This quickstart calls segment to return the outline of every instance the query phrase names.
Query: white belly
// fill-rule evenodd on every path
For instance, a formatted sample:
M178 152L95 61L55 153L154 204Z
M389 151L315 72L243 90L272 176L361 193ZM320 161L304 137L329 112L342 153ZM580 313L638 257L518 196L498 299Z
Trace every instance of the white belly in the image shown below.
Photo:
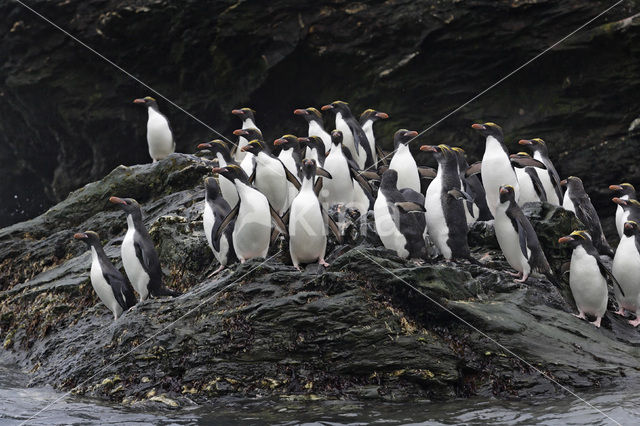
M553 184L548 170L537 169L538 175L541 181L547 197L547 202L553 205L560 206L561 204L556 192L555 186Z
M528 202L536 202L540 201L530 176L526 173L524 169L516 168L515 171L517 176L520 189L520 194L518 203L521 205Z
M219 180L218 180L222 196L232 209L238 203L238 196L236 188L233 182L221 175L219 175Z
M365 157L361 162L360 157L356 151L355 142L353 135L349 127L342 117L340 113L336 113L336 129L342 132L343 136L343 145L350 151L353 158L360 168L362 169L364 165ZM364 153L362 155L364 158Z
M214 249L212 238L212 230L215 225L215 218L214 213L209 204L205 201L204 205L203 220L204 231L209 245L214 255L218 261L223 266L227 264L227 257L229 246L226 235L222 234L220 239L219 252Z
M288 181L286 178L285 173L280 162L272 159L264 161L260 157L265 154L261 153L258 158L258 162L254 184L257 189L265 195L273 208L282 216L285 212L288 206Z
M528 275L531 269L527 260L523 254L519 242L519 236L517 230L513 228L511 221L506 214L506 206L498 205L496 211L494 224L495 234L502 252L510 266L519 272L523 272ZM527 253L530 254L530 251L527 247Z
M234 247L237 257L242 261L257 257L266 257L269 246L271 231L271 217L269 213L269 207L266 197L257 191L253 190L247 190L241 202L239 211L232 234Z
M150 156L155 161L162 160L172 153L173 153L175 148L172 135L167 120L160 114L159 114L149 107L149 116L147 124L147 138Z
M361 216L366 215L369 210L370 201L361 185L354 179L352 179L353 193L353 198L349 206L350 207L358 210Z
M574 213L575 213L575 207L569 196L569 191L566 191L564 195L562 207L566 210L570 211Z
M407 241L403 234L399 231L397 223L394 219L389 210L387 201L382 191L378 191L378 196L374 204L374 213L376 230L385 248L395 251L398 256L402 258L406 258L409 256L409 252L406 248Z
M247 175L249 178L252 174L254 169L254 160L255 156L251 153L247 151L243 157L243 158L240 162L240 166L242 169Z
M616 224L616 228L620 238L622 239L624 234L624 223L626 222L630 212L628 211L625 212L623 208L618 204L616 211L615 220ZM628 200L630 196L626 195L620 199Z
M314 193L306 190L298 194L291 206L291 211L289 223L290 245L290 252L293 262L296 266L300 263L309 263L314 262L324 257L326 248L327 234L326 227L319 203Z
M623 308L634 313L638 311L640 307L640 255L637 250L635 243L635 236L629 237L623 235L614 257L612 268L612 273L621 286L625 294L624 298L615 284L614 291L616 299Z
M394 155L389 165L389 168L397 171L398 175L397 186L398 189L409 188L417 192L421 192L420 179L416 163L408 147L404 145L400 145L397 151Z
M373 161L375 165L378 162L377 153L375 146L375 136L373 130L373 122L368 119L362 127L365 134L367 138L372 155Z
M91 250L92 254L92 262L90 275L92 286L102 303L110 309L116 319L119 317L123 310L115 298L111 287L105 279L103 275L95 249L92 246Z
M449 230L444 215L441 199L441 176L438 174L428 187L425 196L425 207L426 211L425 216L429 236L440 252L446 259L450 259L453 254L447 243L449 236Z
M325 169L331 174L332 179L323 179L323 187L320 194L321 200L325 206L330 207L336 204L349 204L353 199L353 185L347 162L343 155L336 153L330 153L325 160Z
M148 296L148 288L147 288L150 278L144 269L137 257L134 245L134 228L129 228L126 234L121 247L121 255L124 268L127 275L133 287L140 296L141 301L145 300Z
M496 208L499 203L499 190L501 186L506 185L514 186L515 198L517 202L519 199L519 188L518 181L507 154L504 151L498 142L491 136L487 138L485 153L482 160L481 171L482 182L486 192L487 203L491 213L495 215Z
M583 247L578 246L574 250L572 255L570 271L570 287L577 306L579 311L597 316L602 317L606 311L608 292L605 278L601 274L595 258L587 254Z
M321 138L324 144L325 148L325 153L330 151L331 147L331 137L317 122L313 121L309 123L308 136L316 136Z

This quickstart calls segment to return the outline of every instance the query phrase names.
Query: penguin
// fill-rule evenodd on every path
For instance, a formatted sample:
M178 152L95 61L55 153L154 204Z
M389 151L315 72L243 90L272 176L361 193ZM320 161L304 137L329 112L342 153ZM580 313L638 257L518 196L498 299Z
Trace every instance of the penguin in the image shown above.
M318 136L310 136L306 138L298 138L299 143L305 147L305 158L315 160L318 166L323 167L325 162L326 154L329 150L325 150L324 141Z
M394 133L394 147L395 151L389 165L389 169L397 170L398 180L397 178L398 189L409 188L417 192L421 192L420 176L416 162L409 148L408 143L418 136L418 132L401 129Z
M373 124L379 120L384 120L389 118L389 114L371 109L367 109L360 115L360 124L367 138L373 158L373 163L374 165L378 163L378 157L380 154L381 161L384 161L384 156L375 141L375 135L373 131Z
M324 128L323 118L320 112L315 108L312 107L304 109L298 109L294 110L294 114L304 117L308 124L308 137L318 137L322 140L324 147L324 153L328 153L331 148L331 136ZM312 158L308 147L304 158Z
M546 172L539 171L539 176L545 190L547 197L547 202L556 206L561 206L563 197L562 193L562 189L560 185L560 178L548 154L548 149L544 140L537 138L529 140L525 139L519 140L520 145L528 146L533 153L533 158L541 162L545 165Z
M203 216L203 225L206 238L208 243L220 265L211 275L214 275L223 270L227 264L232 263L237 260L234 252L232 236L233 226L231 222L223 234L216 238L217 232L225 217L232 211L230 206L221 194L221 187L213 176L205 177L205 198ZM219 174L219 180L230 182L235 186L232 181Z
M258 140L264 143L263 137L261 132L256 128L249 128L245 129L238 129L234 130L233 134L249 141ZM256 159L254 155L249 151L249 155L245 155L241 162L239 163L241 167L250 178L254 174L256 165ZM242 147L244 148L247 144Z
M612 273L624 291L624 295L619 291L618 287L614 286L614 294L618 304L618 311L615 313L624 316L625 310L634 313L637 319L628 321L633 327L637 327L640 323L640 277L637 275L640 270L640 229L637 221L627 221L623 226L623 235L616 251L612 266Z
M343 144L350 152L359 169L368 169L374 166L373 154L371 151L367 137L359 123L353 115L347 103L342 101L335 101L328 105L324 105L321 109L324 111L332 110L335 114L335 128L343 133Z
M297 191L300 187L299 181L285 166L280 159L273 155L268 145L263 141L255 139L241 149L253 153L256 162L254 172L250 179L257 189L266 196L270 204L281 217L288 209L290 204L288 183L291 182Z
M238 116L242 121L242 129L246 129L253 128L259 130L255 122L255 111L250 108L244 107L244 108L232 110L232 114ZM251 158L252 154L242 151L242 148L248 144L251 139L247 139L244 135L240 135L237 146L235 147L234 158L237 163L242 164L242 163L246 156Z
M493 216L491 213L487 204L485 191L479 178L475 175L466 176L466 171L469 167L465 155L465 151L459 147L450 148L456 153L462 190L469 194L474 201L465 201L465 215L469 226L478 220L483 221L493 220Z
M147 97L133 100L135 104L145 105L148 111L147 132L147 139L150 156L154 163L167 157L175 151L175 143L168 120L159 110L156 100L148 95Z
M293 135L287 134L274 141L274 146L280 148L278 158L291 174L299 180L300 179L299 172L301 165L299 138ZM292 182L288 182L288 199L290 204L298 193L298 190Z
M514 189L516 202L518 202L519 196L519 187L517 177L509 158L508 152L504 142L502 128L494 123L488 122L483 124L473 123L472 128L476 130L486 138L485 143L485 149L481 165L481 173L482 181L486 194L487 203L491 213L495 216L495 212L499 199L499 191L501 186L506 185L511 185Z
M345 155L346 148L342 146L343 136L342 131L336 130L331 131L332 147L324 162L324 169L332 176L331 180L323 182L323 188L320 194L320 198L323 205L326 210L337 204L348 205L353 199L353 185L351 168L348 159Z
M624 216L626 219L626 221L631 221L640 222L640 201L634 199L630 199L626 200L618 197L613 197L612 201L622 207Z
M162 273L159 259L150 236L142 221L142 215L140 206L137 201L131 198L120 198L113 196L108 200L119 206L126 214L128 229L121 246L121 257L126 274L134 288L140 296L140 301L146 300L149 295L153 297L162 296L179 296L181 293L166 288L162 282Z
M286 228L280 217L270 204L265 195L250 185L248 177L241 167L234 165L229 165L223 168L214 168L213 172L224 176L235 183L239 196L239 202L224 219L218 228L217 233L212 239L218 239L223 235L228 227L232 225L232 242L236 256L241 263L256 257L266 258L268 252L271 234L271 220L273 220L282 233L287 234Z
M302 184L300 190L291 205L289 219L289 248L292 261L295 268L301 271L300 264L305 263L317 262L324 267L330 266L325 260L327 237L327 227L329 227L336 236L338 243L342 243L342 238L336 224L322 207L314 189L314 183L316 179L316 172L321 173L322 177L331 179L330 174L323 170L317 168L315 160L305 159L301 164Z
M420 203L408 200L397 188L398 172L391 168L383 173L380 186L374 206L374 213L376 230L385 248L394 251L400 258L424 259L426 255L426 245L423 237L425 216L424 200Z
M118 319L122 313L132 307L136 304L136 300L133 290L119 270L114 267L105 253L100 241L98 234L92 231L85 231L87 232L74 234L75 239L83 241L90 248L92 260L90 274L91 283L96 293L102 302L114 315L114 320Z
M494 225L495 234L501 249L508 262L517 272L515 282L525 283L531 272L539 272L544 274L550 281L555 282L554 275L542 249L536 234L530 222L516 202L513 187L507 184L499 189L499 203L496 209Z
M435 178L428 187L425 195L426 223L428 234L446 260L455 259L471 259L467 238L468 227L464 211L463 198L470 199L470 197L461 190L461 186L456 155L448 145L431 146L427 145L422 145L419 150L433 154L438 163L438 170Z
M618 198L623 200L636 199L636 193L635 189L633 185L629 183L624 183L617 185L610 185L609 188L612 191L616 192ZM624 234L624 224L627 220L629 212L625 211L621 205L617 206L615 218L616 228L620 239Z
M230 164L238 164L233 160L226 143L220 140L214 140L210 142L200 144L196 147L201 150L205 149L210 150L213 155L217 158L219 167L224 167ZM223 197L231 208L235 207L238 201L238 195L234 184L223 176L220 176L219 181L220 190Z
M597 212L593 206L589 197L585 191L583 185L582 180L577 177L571 176L565 180L561 181L561 185L567 187L564 197L562 206L565 210L572 211L581 222L586 226L592 240L593 245L595 246L599 253L613 258L614 254L605 237L601 225Z
M600 259L598 253L593 244L590 234L584 230L579 230L561 238L557 241L562 244L568 244L573 250L570 269L570 287L579 312L576 316L581 319L586 319L585 313L595 316L596 320L591 323L600 328L601 320L606 311L608 298L607 277L611 277L620 290L619 285L611 273L604 265Z
M538 173L538 169L545 174L547 172L541 169L545 167L543 164L534 159L528 154L524 152L510 155L510 159L514 167L520 188L519 204L523 205L528 202L547 202L548 200L546 191Z

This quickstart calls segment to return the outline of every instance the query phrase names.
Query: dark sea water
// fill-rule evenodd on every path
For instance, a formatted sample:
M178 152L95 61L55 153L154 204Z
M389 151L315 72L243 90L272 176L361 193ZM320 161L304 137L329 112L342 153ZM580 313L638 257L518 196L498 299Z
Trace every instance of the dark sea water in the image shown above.
M443 403L389 403L340 401L306 402L288 402L269 400L248 400L226 399L209 406L197 406L173 410L150 410L146 408L129 408L70 395L26 424L41 425L64 424L73 425L104 424L169 425L190 425L213 424L219 425L250 424L310 425L419 424L431 425L458 424L480 425L487 424L511 425L516 424L578 425L593 424L601 425L616 424L574 397L566 396L528 401L507 401L495 399L474 398ZM49 387L27 388L28 377L13 366L0 366L0 425L18 425L64 394ZM640 396L637 391L599 391L579 392L582 397L620 423L626 425L640 425Z

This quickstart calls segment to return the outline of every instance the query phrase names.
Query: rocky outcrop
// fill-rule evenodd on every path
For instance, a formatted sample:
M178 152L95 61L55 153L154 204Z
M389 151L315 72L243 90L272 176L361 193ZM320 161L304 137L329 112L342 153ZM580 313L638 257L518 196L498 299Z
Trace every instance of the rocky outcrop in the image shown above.
M88 184L41 216L0 231L0 340L5 345L0 357L11 357L31 372L32 384L50 384L59 388L128 404L150 403L170 407L207 402L224 395L269 396L290 399L340 398L397 400L442 399L479 394L522 397L560 391L535 369L571 388L613 385L623 376L635 381L639 375L637 359L638 332L610 312L599 329L572 316L573 305L566 281L555 286L545 280L533 278L525 285L514 284L503 257L497 252L491 228L478 224L470 234L474 255L483 265L434 261L420 265L400 259L376 244L369 217L347 229L349 245L331 246L327 270L311 264L301 274L291 267L285 241L273 246L267 260L255 259L212 278L206 277L216 266L202 231L203 178L210 172L196 156L175 154L160 163L117 168L100 181ZM111 258L119 268L119 246L126 225L122 213L107 202L109 195L134 196L143 204L144 217L159 251L167 285L185 292L181 297L149 300L136 306L114 322L109 311L97 301L88 279L89 255L82 244L72 240L73 232L90 229L99 232ZM579 225L573 215L547 205L531 204L524 209L532 221L556 271L569 255L556 240Z
M292 109L344 99L358 112L370 106L391 114L391 118L379 126L379 140L390 149L393 132L400 127L423 130L612 4L607 1L566 1L530 0L423 1L393 0L369 2L277 0L265 5L250 1L174 2L163 0L72 0L60 2L34 0L29 5L227 136L239 124L229 113L232 108L248 104L256 109L262 129L268 138L305 131L302 121L292 116ZM0 52L0 200L0 226L33 217L87 182L98 179L119 164L135 164L149 161L145 141L145 112L131 105L131 99L148 94L148 90L82 47L14 1L0 0L2 48ZM629 0L428 132L422 140L464 146L473 160L480 158L482 145L468 127L474 120L491 120L504 125L512 151L519 137L543 137L548 141L562 175L581 175L599 207L606 208L606 186L620 180L638 180L638 169L628 163L635 153L631 144L610 145L605 142L622 133L638 115L639 64L637 2ZM179 152L193 152L193 145L215 136L206 128L160 99L160 106L172 121ZM593 167L604 158L620 157L616 167Z

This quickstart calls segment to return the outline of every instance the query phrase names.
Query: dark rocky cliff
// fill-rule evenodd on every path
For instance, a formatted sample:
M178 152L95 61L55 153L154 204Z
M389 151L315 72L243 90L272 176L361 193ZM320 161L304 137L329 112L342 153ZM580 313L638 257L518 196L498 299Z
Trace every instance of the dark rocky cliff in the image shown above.
M227 136L238 125L228 111L244 104L257 109L259 123L269 138L305 129L291 113L293 108L326 103L339 98L349 101L357 112L370 106L390 113L392 118L378 128L383 145L390 148L392 132L398 128L424 129L516 67L611 5L610 1L479 0L469 1L414 1L396 0L363 2L329 1L229 1L89 0L50 1L32 0L27 3ZM144 88L13 1L0 0L0 167L0 226L35 216L85 183L102 177L117 165L148 162L144 132L145 114L130 103L133 98L149 94ZM423 140L432 143L446 142L464 146L474 160L481 154L481 144L468 128L473 120L490 120L503 124L512 150L516 138L541 136L548 141L561 173L581 175L605 217L614 212L606 199L606 186L624 179L637 182L640 172L633 160L636 148L624 142L605 143L624 132L639 114L640 47L636 1L628 1L427 133ZM179 151L192 153L194 144L213 137L210 131L161 100L160 105L173 124Z

